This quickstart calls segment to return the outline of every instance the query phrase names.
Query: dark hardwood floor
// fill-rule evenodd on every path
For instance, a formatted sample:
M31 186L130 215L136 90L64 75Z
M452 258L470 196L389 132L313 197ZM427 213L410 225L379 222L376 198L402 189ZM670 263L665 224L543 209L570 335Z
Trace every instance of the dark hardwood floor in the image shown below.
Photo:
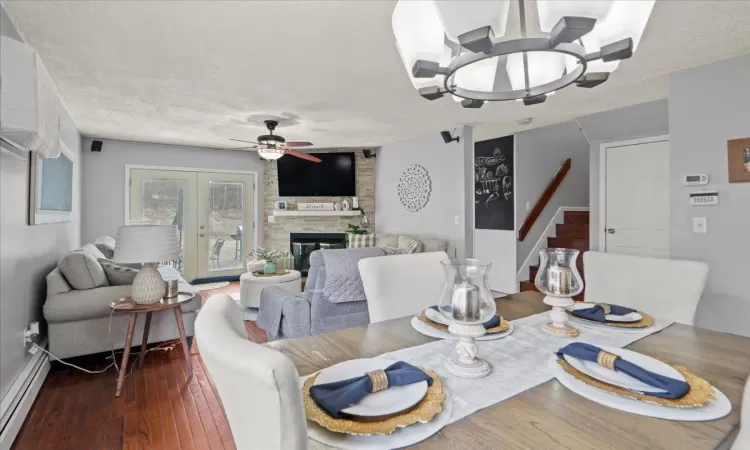
M55 362L52 367L13 445L12 449L163 449L168 450L187 449L235 449L232 435L220 402L198 354L197 346L193 345L190 352L195 376L188 379L180 344L176 341L172 351L154 351L146 354L144 368L135 367L125 380L122 396L114 398L117 374L114 367L101 374L88 374ZM101 370L112 362L105 353L68 360L73 363L91 370ZM239 292L239 282L234 282L223 288L201 292L204 303L212 294ZM266 342L265 333L250 322L245 322L249 338L256 342Z

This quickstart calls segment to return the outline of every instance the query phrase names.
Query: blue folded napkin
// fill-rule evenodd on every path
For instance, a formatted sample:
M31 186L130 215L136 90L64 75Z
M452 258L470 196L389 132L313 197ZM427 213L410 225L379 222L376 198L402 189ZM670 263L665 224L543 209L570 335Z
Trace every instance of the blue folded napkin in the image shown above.
M340 411L357 403L372 392L372 381L368 375L364 374L363 376L324 384L314 385L310 388L310 394L313 399L326 413L333 417L338 418L349 417ZM388 387L402 386L425 381L431 386L433 380L427 373L403 361L395 363L384 369L388 379Z
M592 306L594 307L583 309L577 309L572 311L572 315L581 318L604 323L607 322L603 308L598 305ZM625 315L637 311L633 309L616 305L609 305L611 310L610 314L617 315Z
M615 370L621 372L630 376L637 380L659 389L665 390L667 392L659 393L649 393L647 394L656 397L674 399L681 398L689 392L690 387L687 382L678 380L651 372L621 358L617 358L614 363ZM597 358L601 349L593 345L577 342L579 343L572 343L562 348L557 352L557 356L561 358L566 355L582 360L597 362Z
M501 319L498 315L494 315L492 318L482 324L483 325L485 329L489 329L493 328L497 326L501 323ZM438 306L432 306L431 309L436 310L434 311L440 312Z

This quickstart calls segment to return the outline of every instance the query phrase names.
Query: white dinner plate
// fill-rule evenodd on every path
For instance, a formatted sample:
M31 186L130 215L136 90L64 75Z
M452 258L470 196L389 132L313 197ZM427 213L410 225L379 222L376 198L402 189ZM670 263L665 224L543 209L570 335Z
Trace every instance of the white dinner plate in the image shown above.
M557 356L553 355L548 361L548 367L557 380L567 388L579 395L597 403L616 409L635 414L657 418L679 421L707 421L719 419L731 413L732 405L728 398L719 390L713 387L713 400L703 407L693 408L676 408L659 405L623 397L619 395L604 391L581 381L566 372L557 362Z
M610 322L626 322L624 323L636 322L642 320L642 315L637 312L633 312L623 315L619 315L611 314L605 315L605 319ZM576 303L570 310L587 309L592 307L596 304L592 303Z
M420 320L416 316L411 319L411 324L414 329L424 335L440 339L454 340L458 340L459 337L447 331L439 330L435 328L431 327ZM510 335L514 329L513 323L510 323L508 329L502 332L486 334L474 339L477 341L484 341L500 339Z
M653 387L634 378L624 373L604 368L594 361L588 361L564 355L565 360L575 368L580 371L600 381L634 391L650 394L667 392L665 390ZM618 355L623 359L635 364L648 371L682 381L685 381L684 376L673 367L665 363L645 355L629 350L605 346L599 346L603 350Z
M580 329L588 329L606 333L610 333L612 332L617 333L634 334L647 335L657 328L662 327L662 324L656 319L652 325L645 327L627 327L615 326L588 320L580 319L574 316L570 316L569 321L570 325ZM668 326L671 322L666 322Z
M358 403L342 410L342 412L356 416L365 417L374 417L395 414L406 410L414 406L424 398L428 389L427 381L423 381L404 386L394 386L379 392L370 394ZM380 358L370 358L345 361L322 370L316 379L314 385L329 383L361 376L368 372L387 368L387 367L398 361Z
M309 420L307 422L308 437L317 442L311 442L310 449L319 449L318 442L336 449L357 450L388 450L412 446L430 437L440 431L450 420L452 413L452 400L449 392L444 389L445 397L442 411L426 423L417 423L407 427L401 428L390 434L386 435L363 436L332 432Z

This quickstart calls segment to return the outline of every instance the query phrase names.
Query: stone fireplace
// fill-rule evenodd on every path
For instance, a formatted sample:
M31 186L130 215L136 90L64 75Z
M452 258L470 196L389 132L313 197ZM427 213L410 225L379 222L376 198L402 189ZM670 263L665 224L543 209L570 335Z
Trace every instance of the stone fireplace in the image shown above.
M337 249L346 248L346 237L345 233L289 233L289 244L290 250L293 256L293 268L301 272L303 277L307 276L309 267L309 257L312 252L319 249Z

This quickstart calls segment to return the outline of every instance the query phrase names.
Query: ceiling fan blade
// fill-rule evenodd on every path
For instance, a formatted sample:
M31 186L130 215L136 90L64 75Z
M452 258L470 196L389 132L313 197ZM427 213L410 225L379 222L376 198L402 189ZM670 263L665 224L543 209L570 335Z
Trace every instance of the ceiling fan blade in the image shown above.
M285 154L314 162L321 162L321 159L318 158L312 155L301 152L298 151L293 149L287 148L284 149Z
M286 142L285 145L287 147L303 147L310 146L314 145L310 142L304 141L293 141L291 142Z
M217 151L257 151L257 146L251 146L249 147L230 148L222 149L214 149Z
M236 139L231 139L230 137L230 140L240 142L248 143L258 145L258 143L253 141L249 141Z

